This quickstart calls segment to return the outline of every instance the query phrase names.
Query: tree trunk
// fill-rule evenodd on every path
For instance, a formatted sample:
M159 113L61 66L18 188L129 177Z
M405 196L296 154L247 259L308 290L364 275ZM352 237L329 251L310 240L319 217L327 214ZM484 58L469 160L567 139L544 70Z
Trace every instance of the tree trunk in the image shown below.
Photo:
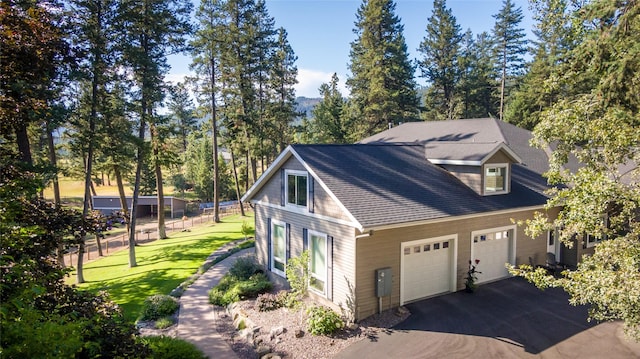
M137 205L140 189L141 174L144 158L144 139L146 123L145 120L146 106L146 102L143 96L142 105L141 117L138 138L138 143L136 153L136 167L134 185L132 197L129 224L130 222L129 233L129 267L132 268L137 266L135 251L135 247L136 243L135 238L137 209Z
M211 72L211 78L210 78L212 86L211 93L211 108L212 114L211 118L212 128L213 161L214 181L214 217L213 219L215 223L220 223L219 208L219 193L220 189L219 182L220 177L219 172L218 147L217 136L218 138L217 118L217 114L215 90L215 60L212 55L210 60Z
M90 187L91 193L93 196L97 196L97 192L95 188L94 182L92 180L90 183Z
M130 229L129 214L129 209L127 204L125 192L121 173L120 168L115 164L113 168L117 184L119 195L122 212L125 221L127 232L128 234Z
M166 229L165 224L164 201L163 181L162 172L159 157L159 138L157 128L154 122L150 121L150 130L153 153L155 172L156 177L157 195L158 219L157 223L158 239L167 239Z
M54 204L56 208L59 208L61 203L60 189L58 180L57 167L57 159L51 126L50 122L47 120L45 125L46 127L47 144L49 160L52 167L56 169L52 179L54 200ZM64 260L64 246L62 238L58 238L59 241L56 252L57 261L60 266L64 268L66 266Z
M34 164L33 163L31 153L29 140L27 130L27 125L23 123L20 123L17 128L15 128L16 141L21 158L22 161L30 165Z
M240 206L241 216L246 216L244 209L243 204L241 200L240 190L237 171L236 163L234 153L230 145L230 152L234 177L236 193L238 200L238 202Z
M506 46L506 39L503 45L503 52L502 67L501 86L500 99L499 118L502 122L503 118L503 114L505 94L506 80L507 53Z

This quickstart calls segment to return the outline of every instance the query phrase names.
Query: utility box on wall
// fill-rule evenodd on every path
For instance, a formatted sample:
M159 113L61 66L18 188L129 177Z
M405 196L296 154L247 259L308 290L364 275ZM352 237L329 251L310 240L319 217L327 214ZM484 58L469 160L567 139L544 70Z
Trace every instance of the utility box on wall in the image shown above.
M376 296L381 297L390 296L392 289L392 271L390 267L384 268L376 269Z

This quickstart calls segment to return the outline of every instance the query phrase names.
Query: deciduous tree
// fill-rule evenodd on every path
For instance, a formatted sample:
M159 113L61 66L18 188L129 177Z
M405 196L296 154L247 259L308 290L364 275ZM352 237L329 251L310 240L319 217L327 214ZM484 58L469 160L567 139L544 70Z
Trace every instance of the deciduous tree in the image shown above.
M534 130L535 142L541 146L553 145L548 177L552 184L565 184L550 193L554 196L548 203L548 207L561 206L560 216L554 219L541 215L529 223L528 231L535 235L544 230L558 228L561 240L568 245L582 245L580 238L590 235L604 240L595 245L595 254L583 257L576 270L567 271L561 279L547 276L542 272L514 271L532 280L541 287L556 286L564 288L570 295L570 304L588 304L590 317L596 320L623 320L628 334L640 339L640 182L640 145L640 82L632 80L640 78L640 47L637 35L640 31L640 4L636 1L622 1L594 0L573 15L574 32L583 34L583 40L567 54L566 62L546 84L552 90L568 86L575 87L577 82L592 85L578 93L558 100L547 110L542 113L541 120ZM578 170L567 171L563 166L571 156L583 164Z

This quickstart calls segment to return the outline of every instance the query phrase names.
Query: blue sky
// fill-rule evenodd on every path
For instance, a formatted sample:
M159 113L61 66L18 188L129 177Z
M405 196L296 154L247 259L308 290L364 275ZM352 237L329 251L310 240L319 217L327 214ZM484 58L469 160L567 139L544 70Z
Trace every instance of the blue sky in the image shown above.
M357 11L362 1L358 0L266 0L267 7L271 16L275 18L275 27L284 27L288 33L288 39L297 57L298 79L299 83L296 87L296 96L317 97L320 84L328 82L334 72L338 74L343 94L347 95L348 91L343 87L348 74L350 44L355 38L353 31ZM427 20L432 14L433 0L396 0L396 13L404 27L404 34L408 49L410 59L416 59L421 56L416 50L426 33ZM486 31L490 32L495 21L492 15L496 14L502 6L502 0L448 0L447 5L452 11L463 31L470 29L474 35ZM181 56L173 56L169 59L172 69L167 79L175 81L182 78L188 71L189 58ZM523 10L524 18L522 26L531 38L532 22L527 0L514 0L515 4ZM418 69L416 79L419 84L424 83Z

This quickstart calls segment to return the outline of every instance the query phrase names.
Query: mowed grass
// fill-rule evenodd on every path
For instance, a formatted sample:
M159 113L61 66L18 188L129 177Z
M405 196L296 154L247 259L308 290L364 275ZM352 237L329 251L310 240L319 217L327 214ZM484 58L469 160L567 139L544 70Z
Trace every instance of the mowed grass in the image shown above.
M139 314L144 300L149 296L156 294L168 294L182 282L195 273L209 255L224 244L244 237L241 233L242 222L246 221L253 226L253 216L243 217L236 215L222 218L222 222L217 224L210 223L192 228L190 232L171 232L169 239L156 241L135 247L136 251L137 266L132 268L128 266L128 249L122 250L93 262L85 264L83 274L86 282L78 286L82 290L88 290L94 292L105 290L109 293L112 299L122 307L125 317L129 321L135 321ZM75 283L75 271L68 280L69 284Z

